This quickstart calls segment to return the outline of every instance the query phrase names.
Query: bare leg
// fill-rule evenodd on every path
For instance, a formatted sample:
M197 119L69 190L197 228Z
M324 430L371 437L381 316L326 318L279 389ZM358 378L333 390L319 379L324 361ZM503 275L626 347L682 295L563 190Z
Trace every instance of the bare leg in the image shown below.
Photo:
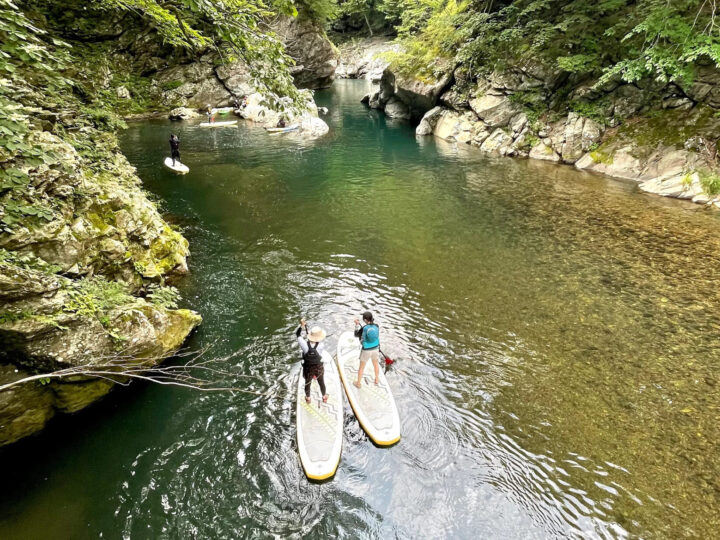
M360 362L358 370L358 377L356 382L354 383L356 387L360 388L362 383L362 378L366 362Z
M373 365L374 369L375 381L374 379L375 384L379 384L379 363L377 359L373 357Z

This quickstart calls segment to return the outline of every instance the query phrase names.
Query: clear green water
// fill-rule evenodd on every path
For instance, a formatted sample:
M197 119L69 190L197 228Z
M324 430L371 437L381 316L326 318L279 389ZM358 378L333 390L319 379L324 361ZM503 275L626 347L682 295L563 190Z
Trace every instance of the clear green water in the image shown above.
M397 538L712 537L720 530L720 396L718 388L720 220L700 207L638 193L633 185L578 173L570 168L488 156L428 139L417 140L410 126L392 123L357 103L365 89L362 82L344 81L316 97L329 110L330 136L311 143L244 125L231 129L203 130L192 125L151 122L134 125L122 135L123 148L145 182L192 243L191 274L181 285L187 300L206 320L189 345L198 348L212 343L211 355L225 357L238 382L270 396L206 394L142 385L117 391L85 413L56 421L43 435L1 451L0 538L157 538L326 537ZM300 315L328 327L330 344L365 307L376 310L386 351L398 359L388 374L403 420L403 440L390 450L373 447L347 409L342 461L334 481L315 486L304 479L295 448L293 393L299 362L291 334ZM161 166L170 130L178 131L190 175L178 178Z

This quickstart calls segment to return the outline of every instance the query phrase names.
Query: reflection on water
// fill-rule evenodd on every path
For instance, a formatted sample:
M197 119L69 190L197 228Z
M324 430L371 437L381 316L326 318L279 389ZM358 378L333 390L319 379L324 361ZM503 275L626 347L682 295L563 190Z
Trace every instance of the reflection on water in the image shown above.
M262 536L541 538L572 535L590 537L711 537L720 526L719 401L718 386L720 221L698 207L636 193L634 186L542 163L487 157L469 148L415 137L409 124L388 124L382 116L357 104L365 89L360 81L345 81L318 95L318 103L329 108L330 135L314 143L248 126L208 132L189 124L175 124L190 175L175 177L160 166L170 125L164 122L137 124L123 134L123 146L148 187L181 224L192 245L191 275L183 284L186 302L202 312L206 322L190 343L226 360L240 384L266 395L220 395L142 386L119 392L89 412L58 423L43 436L4 451L2 463L11 486L0 495L0 537L97 537L228 538ZM319 485L306 482L295 450L293 399L299 359L290 335L300 315L328 327L330 346L364 308L376 310L386 351L397 359L388 374L403 421L403 440L391 449L374 448L347 409L342 461L335 480Z

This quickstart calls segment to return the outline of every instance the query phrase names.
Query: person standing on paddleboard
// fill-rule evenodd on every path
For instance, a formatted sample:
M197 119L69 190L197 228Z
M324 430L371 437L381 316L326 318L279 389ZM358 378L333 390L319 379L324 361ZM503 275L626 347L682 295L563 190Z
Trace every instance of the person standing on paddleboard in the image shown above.
M303 360L302 366L305 383L305 398L307 403L311 403L310 392L313 378L317 379L323 398L323 402L327 402L329 396L327 393L324 378L324 367L322 361L322 353L325 345L321 342L326 338L326 332L318 326L314 326L307 334L306 323L305 319L301 319L300 324L296 331L296 337L302 352ZM306 340L301 334L304 329L308 338Z
M171 157L173 161L173 166L175 166L176 159L180 162L180 156L179 147L180 141L176 134L171 134L169 141L170 146L171 150Z
M378 325L374 323L373 315L370 311L366 311L363 315L363 324L361 327L359 319L355 319L355 330L354 335L360 339L362 347L360 355L357 381L353 383L356 387L360 388L362 384L363 371L368 360L372 360L374 369L375 378L374 380L375 384L379 384L379 350L380 346Z

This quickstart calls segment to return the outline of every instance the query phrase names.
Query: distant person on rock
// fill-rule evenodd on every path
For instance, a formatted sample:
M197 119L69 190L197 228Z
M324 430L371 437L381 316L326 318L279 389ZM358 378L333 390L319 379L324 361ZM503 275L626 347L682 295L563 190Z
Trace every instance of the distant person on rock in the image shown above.
M360 339L362 348L361 349L357 380L353 383L357 388L361 388L364 369L368 360L372 360L374 369L375 378L374 380L375 384L379 384L379 350L380 346L378 325L374 323L373 315L370 311L366 311L363 315L363 325L361 325L359 320L355 318L355 330L354 335Z
M305 319L301 319L300 324L296 331L296 337L302 352L303 362L302 366L305 383L305 398L307 403L311 403L311 387L313 378L317 379L323 398L323 402L327 402L328 397L324 380L324 367L322 361L322 353L324 349L322 342L326 336L326 332L318 326L314 326L308 334ZM306 338L301 335L304 329L306 334Z
M176 134L171 134L169 141L170 146L171 150L171 156L173 163L174 167L176 163L176 159L179 163L180 159L180 153L179 148L180 140Z
M237 110L240 109L240 102L239 102L237 97L233 95L232 102L233 109Z

